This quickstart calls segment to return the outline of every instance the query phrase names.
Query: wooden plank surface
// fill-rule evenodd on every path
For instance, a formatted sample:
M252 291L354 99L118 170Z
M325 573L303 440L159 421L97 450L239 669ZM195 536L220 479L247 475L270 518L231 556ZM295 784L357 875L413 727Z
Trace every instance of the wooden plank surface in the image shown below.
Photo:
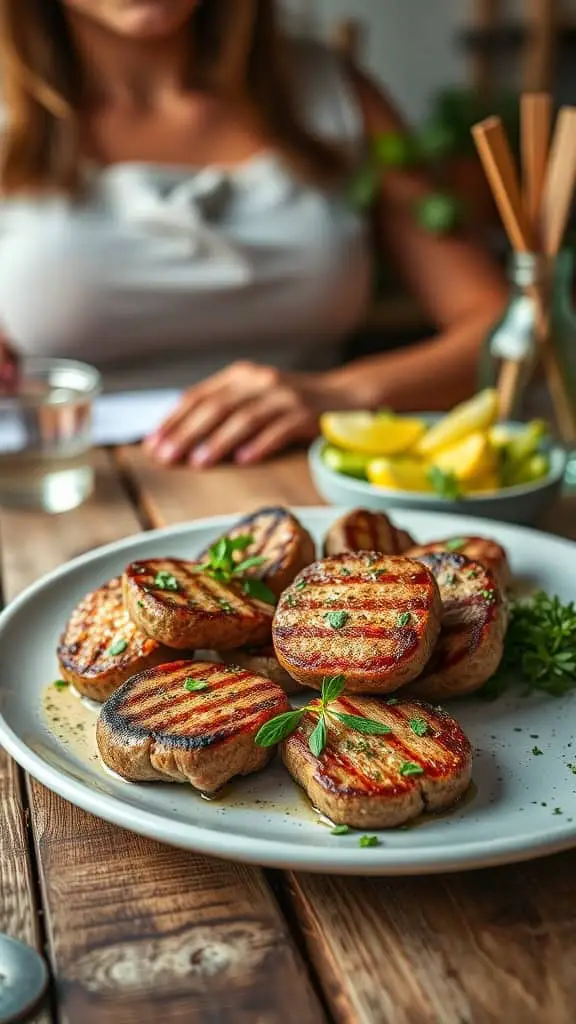
M287 890L334 1018L342 1024L486 1024L504 1020L509 1024L535 1024L547 1019L557 1024L574 1024L576 1000L576 915L571 897L576 871L576 853L524 865L484 872L415 879L368 880L289 874ZM304 459L295 457L251 470L249 480L229 466L198 475L184 470L169 475L148 466L136 450L122 452L123 463L142 492L153 515L171 520L219 512L245 512L261 503L315 503ZM576 536L576 496L548 515L547 529Z
M325 1019L288 929L261 871L178 851L142 839L95 819L30 781L29 796L61 1022L67 1024L169 1024L184 1022L247 1024L317 1024ZM139 529L139 523L118 482L116 470L104 455L98 456L99 483L94 498L78 510L56 518L0 511L0 529L6 594L9 598L42 573L81 552ZM6 762L2 783L6 797L0 808L0 892L7 895L6 923L10 932L34 943L36 921L16 771Z
M135 484L146 511L153 523L157 525L222 514L235 514L246 513L268 504L316 505L321 503L307 471L302 454L287 455L260 466L237 468L230 466L217 467L206 472L194 472L187 468L176 468L168 472L163 468L151 464L136 446L120 451L121 464Z

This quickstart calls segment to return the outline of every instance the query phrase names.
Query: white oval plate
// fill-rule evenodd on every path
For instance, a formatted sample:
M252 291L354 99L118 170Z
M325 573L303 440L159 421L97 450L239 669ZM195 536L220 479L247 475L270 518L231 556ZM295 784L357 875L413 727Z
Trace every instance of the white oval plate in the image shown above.
M96 550L65 565L30 587L0 615L0 742L25 769L58 794L97 816L157 840L212 855L272 866L327 873L374 874L418 874L480 867L532 858L576 845L576 775L569 765L576 764L575 694L561 698L508 696L495 702L468 700L450 706L471 739L475 750L473 777L476 794L448 815L424 820L418 827L379 833L380 846L360 849L358 833L337 837L316 817L279 762L259 775L233 783L221 801L206 802L188 786L126 783L108 774L49 731L41 707L45 687L59 675L54 651L63 625L73 605L86 592L121 571L129 560L155 556L193 557L205 544L234 522L236 517L218 517L142 534ZM452 535L489 534L508 548L516 578L530 587L538 586L565 599L576 599L576 544L519 527L447 515L398 510L395 520L422 541ZM295 510L318 540L340 512L338 508Z

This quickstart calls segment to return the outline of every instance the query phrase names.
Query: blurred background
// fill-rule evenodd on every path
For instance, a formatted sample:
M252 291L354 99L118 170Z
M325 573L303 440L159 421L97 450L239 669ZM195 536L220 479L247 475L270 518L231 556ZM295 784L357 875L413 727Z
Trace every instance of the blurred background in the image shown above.
M449 200L458 205L469 230L481 234L499 258L505 258L506 244L470 135L470 125L490 114L501 114L512 141L518 138L518 95L523 90L551 90L557 103L576 103L576 0L284 0L287 21L293 30L329 39L385 85L414 127L421 147L427 154L440 193L448 200L443 214L449 224ZM398 293L398 282L391 277L389 268L381 266L371 325L380 336L378 348L388 336L391 345L423 337L430 328L408 297ZM570 247L576 248L576 234L573 227L567 240ZM374 349L369 331L364 344L369 352ZM436 212L437 228L442 230L442 209Z

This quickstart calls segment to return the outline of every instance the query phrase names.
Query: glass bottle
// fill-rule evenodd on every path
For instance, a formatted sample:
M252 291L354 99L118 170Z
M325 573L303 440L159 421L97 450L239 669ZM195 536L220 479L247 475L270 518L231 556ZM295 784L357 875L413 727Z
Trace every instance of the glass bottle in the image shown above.
M531 253L514 253L510 261L509 276L511 287L509 302L500 320L490 332L484 344L480 362L480 388L497 387L504 362L512 360L519 363L518 387L509 418L522 420L538 417L555 424L554 409L548 391L544 374L538 368L537 304L531 291L534 287L544 290L548 297L550 339L560 366L574 412L576 416L576 315L572 300L572 291L574 260L572 251L564 250L554 259Z

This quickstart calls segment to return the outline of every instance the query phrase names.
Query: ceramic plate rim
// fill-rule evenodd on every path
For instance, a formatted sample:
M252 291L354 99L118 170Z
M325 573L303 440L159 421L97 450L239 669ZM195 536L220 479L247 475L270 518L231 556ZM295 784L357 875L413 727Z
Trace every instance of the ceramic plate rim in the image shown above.
M568 849L576 845L576 825L561 823L541 838L527 832L492 840L459 842L456 855L450 842L430 848L395 849L384 845L374 848L330 847L289 846L281 841L239 835L229 836L226 848L226 832L214 832L210 828L176 821L156 812L130 806L117 796L100 793L49 764L12 730L0 709L0 744L34 778L65 799L86 811L121 827L164 843L208 855L262 866L330 874L417 875L476 869L523 861ZM5 627L32 598L75 569L142 542L188 534L208 528L218 530L237 520L236 515L221 515L193 520L149 531L142 531L82 554L49 572L20 593L0 615L0 642ZM514 529L526 539L543 539L565 549L571 544L569 540L529 528L493 521L495 528ZM337 516L346 510L342 508L313 505L292 508L297 516ZM447 532L454 514L441 512L427 513L397 508L394 513L412 518L425 515L447 520ZM460 532L469 522L471 536L487 523L476 518L457 515Z

